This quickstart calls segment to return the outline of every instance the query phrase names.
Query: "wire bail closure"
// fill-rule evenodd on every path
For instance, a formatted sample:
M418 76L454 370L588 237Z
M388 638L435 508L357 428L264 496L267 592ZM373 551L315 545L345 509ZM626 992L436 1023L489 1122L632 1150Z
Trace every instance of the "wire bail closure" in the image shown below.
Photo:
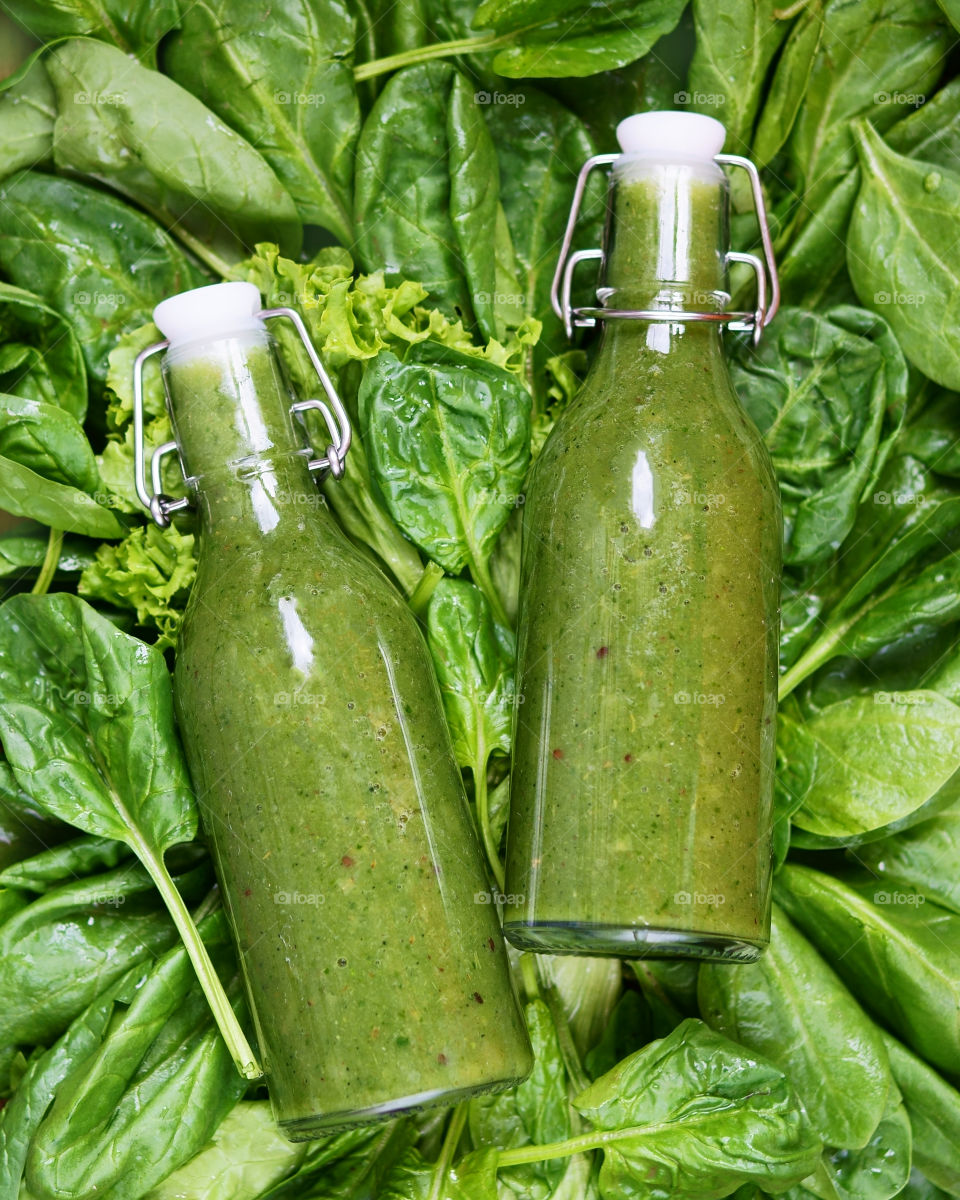
M750 266L756 278L757 302L753 311L715 313L695 310L638 310L597 307L572 307L571 294L575 269L583 261L603 259L603 251L597 248L570 252L589 176L594 169L612 166L622 155L618 153L594 155L585 162L579 173L551 289L551 302L554 312L563 322L568 337L572 336L574 327L594 327L598 320L627 319L666 322L706 321L726 324L731 330L751 332L754 344L758 343L763 330L775 316L780 302L780 289L768 219L758 170L752 161L742 156L720 153L713 158L718 165L744 169L749 177L754 206L759 224L764 260L753 254L728 251L725 257L728 264L737 262Z
M305 448L308 469L323 478L329 474L335 479L343 478L345 461L352 439L352 429L349 417L298 313L288 306L261 310L254 315L263 320L284 316L292 321L322 386L326 398L294 402L289 407L290 415L302 425L302 413L311 410L320 411L331 439L324 455L317 458L309 444ZM138 354L133 367L134 469L137 497L160 528L171 525L171 514L191 506L189 498L174 498L162 491L162 463L165 456L180 450L176 441L168 441L155 448L151 456L149 487L145 467L143 368L148 360L168 348L169 340L151 344ZM168 412L172 406L165 376L163 380ZM191 483L184 472L185 483Z

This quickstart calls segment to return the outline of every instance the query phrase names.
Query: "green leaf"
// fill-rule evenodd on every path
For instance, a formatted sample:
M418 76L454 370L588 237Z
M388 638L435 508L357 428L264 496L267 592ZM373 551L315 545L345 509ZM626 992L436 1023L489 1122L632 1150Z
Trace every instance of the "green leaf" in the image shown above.
M784 562L794 564L823 561L835 551L853 527L858 505L871 493L904 418L907 396L907 367L887 322L861 309L840 305L822 315L793 308L784 309L757 349L743 351L733 364L734 382L742 402L767 442L780 484L785 530Z
M93 188L68 180L32 172L20 174L0 185L0 267L15 285L36 288L38 295L70 323L82 347L90 375L101 383L106 377L108 355L123 332L141 327L149 318L153 307L164 297L206 282L162 228L125 204Z
M124 841L135 851L163 897L193 963L218 1022L241 1071L254 1078L258 1072L253 1057L181 897L162 859L172 845L194 839L197 831L197 811L173 721L170 678L161 652L122 632L78 597L62 593L44 596L14 596L0 610L0 738L19 785L39 806L89 833Z
M94 562L84 569L77 586L80 595L136 611L138 624L156 628L160 633L159 646L173 645L196 569L193 534L181 534L174 525L162 530L152 523L132 529L122 543L99 546Z
M100 1047L61 1082L52 1106L31 1140L26 1167L27 1189L44 1196L108 1195L114 1200L136 1200L204 1146L248 1085L234 1072L229 1053L212 1022L184 947L178 946L160 960L123 1015L110 1028ZM205 919L200 926L215 953L228 944L227 922L221 912ZM163 1137L157 1137L158 1122L164 1122Z
M506 43L493 60L493 70L508 77L585 76L617 68L639 59L678 24L685 0L614 0L599 6L587 0L482 0L473 18L473 27L495 32L498 44Z
M493 253L499 187L496 154L470 83L447 63L428 63L401 71L390 79L367 118L357 147L355 209L358 257L367 270L383 269L390 285L405 279L418 279L441 309L471 322L475 313L487 330L492 330L493 296L496 288ZM396 154L398 139L405 149L402 158Z
M833 1151L830 1155L832 1179L840 1200L890 1200L899 1195L909 1178L911 1166L911 1129L906 1110L900 1100L899 1094L894 1087L888 1101L887 1112L867 1145L863 1149Z
M891 893L871 878L853 877L849 883L806 867L787 863L775 877L775 899L826 958L864 1006L932 1064L953 1072L960 1057L960 980L955 969L960 947L960 919L905 887Z
M875 873L884 887L904 885L922 892L938 904L960 915L960 804L956 803L931 818L882 839L870 842L857 848L856 859Z
M606 1200L624 1196L669 1196L674 1200L700 1200L727 1195L741 1184L753 1183L779 1191L804 1178L815 1169L822 1146L785 1074L766 1060L735 1045L694 1019L684 1021L668 1036L631 1055L575 1099L576 1106L603 1134L604 1159L600 1174L600 1190Z
M931 1182L955 1195L960 1194L960 1159L956 1153L960 1142L960 1094L924 1062L909 1051L897 1039L883 1033L892 1071L903 1098L912 1133L912 1161Z
M478 588L464 581L445 578L439 582L432 595L427 614L428 641L437 673L458 762L463 767L471 767L476 774L485 771L489 754L496 749L508 755L510 747L515 685L514 673L515 645L513 635L493 620L488 603Z
M366 369L359 397L360 420L374 476L392 516L406 535L449 572L458 573L467 563L494 609L494 616L504 624L498 600L485 576L488 557L524 483L530 456L530 396L514 377L497 367L435 343L427 342L411 347L403 361L385 351Z
M48 531L37 523L18 522L17 528L0 537L0 578L24 574L29 576L37 573L43 562L48 543ZM84 539L68 537L64 541L57 569L59 575L63 576L79 572L93 560L92 544Z
M19 170L47 163L52 155L53 131L56 114L56 98L42 62L36 57L25 73L13 83L5 79L0 87L0 174L7 175Z
M77 421L64 409L36 400L0 393L0 456L12 460L51 481L91 493L98 487L99 479L95 459L86 436Z
M91 835L85 835L59 844L6 867L0 874L0 885L38 892L46 892L70 879L90 875L98 871L114 868L131 854L129 848L123 842Z
M468 1121L473 1145L504 1149L563 1140L570 1134L570 1115L567 1097L567 1079L556 1031L549 1009L542 999L534 999L523 1007L535 1057L532 1074L518 1087L499 1095L480 1096L471 1101ZM500 1173L500 1182L519 1197L547 1197L565 1173L566 1162L557 1159L505 1168Z
M960 708L935 692L922 690L902 693L878 692L868 696L854 696L830 705L800 721L792 714L780 712L778 737L779 751L790 774L790 789L797 806L792 815L794 825L825 837L845 838L881 828L908 817L938 793L960 766Z
M102 182L147 209L219 270L218 259L233 262L269 236L290 254L299 253L302 231L292 198L256 149L185 89L159 73L132 63L121 50L91 40L77 40L53 47L44 61L57 95L58 114L54 131L54 159L58 168Z
M884 138L888 147L899 154L955 170L960 160L960 80L953 79L942 87L919 108L909 109L902 119L885 131Z
M790 30L762 105L750 155L759 168L769 164L789 138L801 105L806 95L824 28L820 13L816 8L807 7Z
M949 40L934 0L828 0L818 18L824 26L819 48L788 148L792 165L804 182L805 211L815 211L837 181L855 164L851 120L864 115L882 130L903 114L903 97L922 97L931 91L943 68L943 55Z
M753 127L761 102L764 82L768 69L790 28L789 22L777 18L775 0L740 0L720 5L707 0L694 0L693 14L696 43L687 83L690 108L722 120L727 130L726 151L738 154L749 154Z
M270 37L264 37L264 8L257 0L202 0L183 7L179 31L164 50L164 70L258 148L292 198L304 224L321 225L346 245L352 241L353 148L360 129L360 115L351 63L356 34L356 17L344 0L325 0L321 6L301 0L272 8L269 16Z
M957 332L960 300L960 255L952 233L960 197L960 174L935 165L906 158L891 151L871 126L862 121L856 125L862 181L850 225L847 253L849 274L862 303L886 315L909 361L936 382L950 388L960 388L960 336Z
M30 292L8 284L0 283L0 386L0 390L57 406L79 421L83 421L87 408L87 377L80 344L70 323Z
M67 36L90 36L114 44L126 53L133 53L148 66L156 66L156 50L163 36L177 26L179 16L177 0L159 0L146 6L134 0L10 0L5 10L38 40L46 41Z
M881 1034L828 965L775 905L770 946L758 961L732 970L721 965L703 963L699 975L699 1004L704 1019L719 1032L769 1059L786 1073L796 1089L818 1134L828 1146L851 1149L865 1147L881 1122L893 1082Z
M652 1028L650 1011L642 996L636 991L630 990L624 992L617 1003L602 1037L585 1056L584 1065L590 1077L595 1079L613 1069L619 1061L635 1051L651 1040Z
M116 538L124 536L125 528L109 508L102 506L97 498L76 488L48 479L13 459L0 456L0 507L7 512L37 521L50 527L98 538Z

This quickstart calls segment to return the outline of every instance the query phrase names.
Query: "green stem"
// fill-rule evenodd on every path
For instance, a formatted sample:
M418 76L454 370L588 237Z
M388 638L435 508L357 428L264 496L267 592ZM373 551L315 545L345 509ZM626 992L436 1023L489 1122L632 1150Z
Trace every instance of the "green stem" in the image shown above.
M505 1167L537 1162L563 1157L569 1157L578 1153L589 1152L621 1140L633 1139L646 1133L655 1131L663 1126L641 1126L623 1129L604 1131L596 1130L558 1142L540 1145L526 1146L510 1150L501 1151L498 1156L497 1169Z
M551 1013L558 1040L559 1047L566 1071L574 1090L573 1094L577 1095L588 1088L591 1082L584 1071L557 988L554 983L546 978L542 966L540 972L542 986L542 995Z
M496 48L510 39L489 34L484 34L412 49L356 66L354 70L355 81L359 82L376 76L435 59L454 56L461 53L472 53L485 52Z
M520 956L519 963L521 978L525 995L527 1000L532 1000L540 997L540 988L537 973L535 956L527 951Z
M61 552L64 538L64 531L50 528L48 536L48 540L44 558L37 578L31 590L31 594L38 595L46 594L54 578Z
M441 1200L447 1178L457 1146L461 1138L466 1122L468 1111L468 1102L462 1102L453 1109L439 1156L434 1166L429 1190L426 1200Z
M142 841L134 847L156 886L174 922L200 983L221 1034L241 1075L247 1079L259 1079L263 1073L241 1027L187 907L162 861L147 843Z
M837 646L849 630L862 615L862 610L857 610L849 620L836 628L827 630L809 646L793 666L780 677L778 689L778 699L781 703L801 682L834 656Z
M487 771L488 752L482 742L478 747L477 761L473 768L476 810L482 839L490 867L500 892L504 892L505 880L504 869L499 856L499 849L495 842L490 822Z
M444 569L429 560L409 598L408 603L417 618L423 620L431 597L437 585L444 577Z
M502 599L497 588L492 579L487 563L474 553L471 547L468 565L474 581L489 602L494 618L499 624L510 630L511 624Z

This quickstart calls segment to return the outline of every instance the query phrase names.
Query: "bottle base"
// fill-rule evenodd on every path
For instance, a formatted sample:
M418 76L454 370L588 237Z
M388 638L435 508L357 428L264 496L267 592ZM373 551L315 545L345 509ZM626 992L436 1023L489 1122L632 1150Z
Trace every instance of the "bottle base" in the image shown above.
M639 926L623 926L570 922L509 922L504 924L504 935L518 949L539 953L599 957L608 956L624 958L679 958L746 963L757 961L768 944L767 940L753 940L711 933Z
M438 1089L415 1094L396 1100L358 1110L348 1110L277 1122L286 1139L296 1143L313 1140L362 1126L381 1123L400 1117L439 1107L452 1106L480 1095L501 1093L520 1084L526 1076L515 1076L504 1080L457 1089Z

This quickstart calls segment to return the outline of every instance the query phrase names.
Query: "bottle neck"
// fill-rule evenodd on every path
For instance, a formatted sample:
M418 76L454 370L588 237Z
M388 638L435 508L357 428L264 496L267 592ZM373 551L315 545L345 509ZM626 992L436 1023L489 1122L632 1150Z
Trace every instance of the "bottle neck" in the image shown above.
M726 262L728 239L728 187L722 171L714 163L652 162L624 155L615 167L609 190L602 274L598 296L604 308L720 313L729 301ZM618 326L640 324L635 321L616 320ZM688 324L716 325L713 321Z
M203 529L208 531L224 527L232 539L257 539L326 514L325 505L307 466L309 456L301 429L295 427L290 412L291 398L266 330L252 330L217 339L199 346L168 350L163 367L171 408L171 417L185 473L195 487Z

